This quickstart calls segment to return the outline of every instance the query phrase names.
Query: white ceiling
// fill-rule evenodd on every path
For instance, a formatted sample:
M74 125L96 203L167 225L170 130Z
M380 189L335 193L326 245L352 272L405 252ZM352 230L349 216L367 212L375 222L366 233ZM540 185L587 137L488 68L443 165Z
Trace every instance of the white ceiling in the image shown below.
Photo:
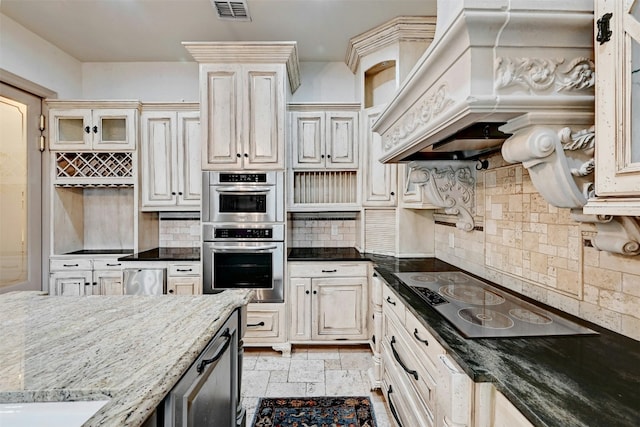
M246 0L252 22L234 22L219 20L209 0L0 0L0 12L82 62L193 61L181 43L185 41L297 41L299 61L344 61L349 39L398 16L435 15L436 0Z

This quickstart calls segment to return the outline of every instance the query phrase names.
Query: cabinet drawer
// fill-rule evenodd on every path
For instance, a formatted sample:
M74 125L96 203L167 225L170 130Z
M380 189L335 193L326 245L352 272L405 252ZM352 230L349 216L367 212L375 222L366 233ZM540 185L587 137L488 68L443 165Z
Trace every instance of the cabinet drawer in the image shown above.
M412 427L416 426L425 427L434 427L434 421L432 414L424 406L422 401L408 382L400 374L395 365L386 353L383 353L383 391L389 407L396 422L403 427Z
M393 363L403 379L408 383L419 398L426 412L433 419L436 406L436 393L441 392L437 388L438 371L436 365L431 365L428 370L418 361L425 357L423 352L417 354L413 352L404 328L398 325L388 317L385 318L385 335L383 345L383 353L389 363Z
M50 270L52 271L79 270L92 270L92 260L88 258L70 258L66 259L50 259Z
M340 262L300 262L296 263L289 263L290 277L355 277L368 276L368 263L350 262L338 263Z
M169 264L168 269L168 276L199 276L200 274L201 268L200 264Z
M399 298L386 286L383 287L382 296L383 298L382 303L383 309L386 313L391 312L395 315L403 326L405 322L405 307Z
M115 258L113 259L93 259L93 266L94 270L122 270L124 265Z
M255 338L251 341L264 342L271 342L279 340L282 336L284 310L282 306L274 307L264 304L253 304L248 306L247 313L247 320L245 338Z
M408 311L406 313L405 323L406 331L411 335L410 342L417 355L424 353L429 359L430 365L425 364L427 368L431 368L433 366L438 366L439 361L438 356L445 354L445 350L428 331L413 314ZM424 360L422 357L420 360Z

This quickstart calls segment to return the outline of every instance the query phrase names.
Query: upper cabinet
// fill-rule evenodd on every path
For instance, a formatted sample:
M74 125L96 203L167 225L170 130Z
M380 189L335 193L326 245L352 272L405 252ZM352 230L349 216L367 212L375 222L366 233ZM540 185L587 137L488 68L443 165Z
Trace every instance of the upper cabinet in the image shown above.
M397 205L397 165L389 164L382 164L379 160L383 150L382 143L382 139L379 134L373 132L372 126L380 115L384 105L368 108L363 111L365 149L364 154L363 194L363 206L378 206L393 207Z
M596 71L596 106L595 125L596 133L595 166L595 198L589 199L584 212L607 215L640 216L640 125L637 120L640 101L640 1L596 0L595 5L594 23Z
M61 101L49 100L47 104L49 109L49 121L50 151L135 151L136 143L139 102L85 101Z
M184 104L170 105L143 106L141 117L141 148L140 155L141 187L142 210L199 210L201 193L201 150L200 117L197 104Z
M360 104L289 104L291 147L292 158L291 163L292 169L358 169L358 139L359 129L358 120Z
M185 43L186 47L200 64L200 77L202 141L202 170L282 170L285 166L285 131L287 88L294 90L299 86L299 79L296 46L294 42L234 43Z

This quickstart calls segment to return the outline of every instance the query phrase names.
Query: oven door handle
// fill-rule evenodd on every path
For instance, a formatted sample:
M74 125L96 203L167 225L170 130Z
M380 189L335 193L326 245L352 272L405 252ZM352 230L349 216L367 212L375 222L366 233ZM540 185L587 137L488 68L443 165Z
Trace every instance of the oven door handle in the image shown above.
M236 195L259 194L268 194L271 190L270 188L260 189L241 188L235 187L237 188L230 188L226 189L222 188L218 188L215 190L219 193L222 193L232 195Z
M271 245L269 246L243 247L231 246L215 246L210 249L215 252L237 252L260 251L265 251L278 249L276 245Z

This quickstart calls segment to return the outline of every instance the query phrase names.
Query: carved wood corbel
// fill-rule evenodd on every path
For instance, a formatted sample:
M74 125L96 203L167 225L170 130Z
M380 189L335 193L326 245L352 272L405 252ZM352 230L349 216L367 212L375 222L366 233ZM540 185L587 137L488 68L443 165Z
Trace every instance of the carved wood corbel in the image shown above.
M597 233L592 242L593 246L599 250L631 256L640 254L640 222L638 218L625 216L600 216L583 214L582 210L593 191L593 184L595 132L593 127L574 132L568 127L563 127L557 130L541 125L533 125L520 128L503 144L502 153L505 160L512 163L521 162L528 171L534 186L550 205L562 208L570 208L572 217L575 221L595 224Z
M467 166L435 164L430 162L411 162L408 166L412 169L409 178L410 182L421 188L425 197L434 205L444 209L447 214L458 216L456 227L466 231L471 231L475 227L473 216L473 204L475 193L475 178L473 169Z

